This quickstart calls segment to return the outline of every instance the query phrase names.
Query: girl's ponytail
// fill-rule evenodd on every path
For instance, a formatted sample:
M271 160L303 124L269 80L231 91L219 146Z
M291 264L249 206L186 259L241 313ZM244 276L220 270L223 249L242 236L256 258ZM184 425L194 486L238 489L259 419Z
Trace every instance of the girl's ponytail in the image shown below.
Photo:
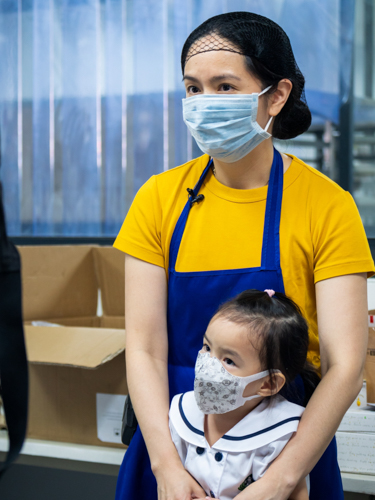
M249 340L256 346L263 369L270 371L272 384L275 371L280 370L285 377L286 383L280 394L300 405L306 405L320 380L319 375L313 365L307 362L307 356L309 345L308 325L299 308L293 301L284 294L267 290L263 292L256 290L246 290L233 299L227 302L220 307L217 314L233 322L249 326Z

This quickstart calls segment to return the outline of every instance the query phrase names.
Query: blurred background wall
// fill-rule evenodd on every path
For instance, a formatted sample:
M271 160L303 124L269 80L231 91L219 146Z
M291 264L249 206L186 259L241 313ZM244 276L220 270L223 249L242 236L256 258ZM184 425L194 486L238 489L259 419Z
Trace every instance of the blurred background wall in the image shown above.
M0 5L0 120L2 163L0 173L3 183L8 230L11 236L67 236L112 237L117 233L137 190L152 175L185 162L201 153L189 135L183 122L181 100L184 96L180 63L181 48L188 34L205 19L220 13L238 10L252 11L269 17L281 25L289 35L297 61L306 79L306 98L313 115L313 124L307 133L295 140L275 143L278 149L297 155L338 182L355 196L369 239L375 236L375 0L147 0L1 0Z

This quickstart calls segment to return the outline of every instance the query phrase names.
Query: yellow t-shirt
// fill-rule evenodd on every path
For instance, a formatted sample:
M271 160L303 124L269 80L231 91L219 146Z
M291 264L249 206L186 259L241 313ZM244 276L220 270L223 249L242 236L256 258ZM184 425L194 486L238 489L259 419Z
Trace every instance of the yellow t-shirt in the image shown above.
M284 175L284 181L280 228L280 244L281 266L286 294L299 305L310 326L309 361L320 367L315 292L315 282L342 275L365 272L370 276L375 270L364 229L358 211L351 195L318 171L292 156L292 162ZM221 184L209 171L199 193L205 197L203 202L194 204L189 214L176 263L176 271L181 272L205 271L254 267L260 267L267 186L249 190L234 189ZM207 154L185 164L150 178L141 188L136 196L115 242L115 247L137 258L168 269L169 248L174 228L188 198L187 189L195 186L209 160Z

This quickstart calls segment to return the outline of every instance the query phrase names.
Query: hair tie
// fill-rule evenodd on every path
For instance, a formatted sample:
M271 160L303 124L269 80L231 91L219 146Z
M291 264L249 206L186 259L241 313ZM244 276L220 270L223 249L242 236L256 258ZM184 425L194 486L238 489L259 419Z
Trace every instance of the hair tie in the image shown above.
M271 289L265 289L264 292L265 292L270 296L268 297L273 297L271 296L275 295L275 291Z

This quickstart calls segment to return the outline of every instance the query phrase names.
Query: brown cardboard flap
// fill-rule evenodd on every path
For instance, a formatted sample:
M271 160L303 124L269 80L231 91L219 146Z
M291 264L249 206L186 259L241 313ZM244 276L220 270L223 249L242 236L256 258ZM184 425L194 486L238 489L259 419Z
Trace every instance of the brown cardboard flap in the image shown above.
M124 316L104 316L100 317L100 326L103 328L112 328L125 330L125 320Z
M122 316L93 316L91 317L65 318L50 318L42 320L54 324L58 324L62 326L72 327L86 327L101 328L118 329L125 330L125 318ZM24 324L33 324L29 321Z
M88 317L76 317L52 318L48 318L46 321L50 323L58 324L62 326L71 327L80 327L101 328L101 318L97 316L90 316ZM111 325L110 328L114 328Z
M103 312L104 316L124 316L125 312L124 268L125 262L125 254L122 252L112 247L96 247L94 253L94 260L98 283L101 292Z
M86 316L95 316L97 307L97 283L93 261L93 246L68 246L22 246L18 247L21 255L22 265L23 300L23 314L24 320Z
M51 364L87 368L95 368L109 361L125 350L125 335L123 331L119 330L111 329L51 327L43 327L25 326L25 335L28 358L29 362L34 363Z

